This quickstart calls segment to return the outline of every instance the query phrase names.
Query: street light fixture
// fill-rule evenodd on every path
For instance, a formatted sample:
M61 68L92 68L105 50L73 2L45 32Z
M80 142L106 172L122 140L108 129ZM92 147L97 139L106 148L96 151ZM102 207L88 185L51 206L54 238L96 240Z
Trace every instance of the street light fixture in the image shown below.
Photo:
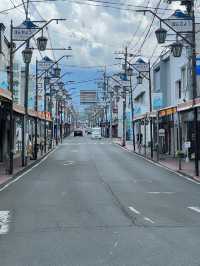
M137 84L142 84L143 82L143 78L140 73L138 77L137 75Z
M181 42L175 42L171 44L171 51L174 57L180 57L182 53L183 45Z
M130 66L127 70L127 74L128 76L132 76L133 74L133 70Z
M38 37L37 40L37 47L39 51L45 51L46 49L48 39L42 35L43 36Z
M64 83L62 81L58 83L59 88L62 90L64 89Z
M44 77L45 86L46 84L47 86L50 82L50 79L52 79L48 76Z
M155 31L155 33L158 43L161 44L165 43L166 38L167 34L167 30L163 28L160 26L160 28Z
M58 66L54 68L54 75L57 79L58 78L60 77L61 69L62 68L59 68Z
M30 64L32 57L33 52L31 48L25 48L22 52L23 60L25 64Z

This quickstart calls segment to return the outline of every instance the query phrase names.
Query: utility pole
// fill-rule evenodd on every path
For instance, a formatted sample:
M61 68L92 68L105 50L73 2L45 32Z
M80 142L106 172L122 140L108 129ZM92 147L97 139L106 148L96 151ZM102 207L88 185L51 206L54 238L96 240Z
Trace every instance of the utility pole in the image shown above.
M130 74L130 90L131 106L131 114L132 124L131 122L132 128L132 136L133 148L135 152L135 137L134 122L134 113L133 98L133 92L132 79Z
M37 117L38 109L38 61L36 58L36 85L35 100L35 110L36 114L35 121L35 138L34 153L34 159L37 160L37 148L39 144L38 142L37 144L38 126L38 121Z
M122 146L126 146L126 88L127 87L123 86L123 131ZM125 62L125 77L127 80L127 59L128 55L127 46L125 48L124 58Z
M152 129L153 131L152 126L152 119L151 115L152 109L152 94L151 79L151 72L150 59L148 63L149 67L149 78L148 76L149 82L149 102L150 118L150 147L151 159L153 159L153 142Z

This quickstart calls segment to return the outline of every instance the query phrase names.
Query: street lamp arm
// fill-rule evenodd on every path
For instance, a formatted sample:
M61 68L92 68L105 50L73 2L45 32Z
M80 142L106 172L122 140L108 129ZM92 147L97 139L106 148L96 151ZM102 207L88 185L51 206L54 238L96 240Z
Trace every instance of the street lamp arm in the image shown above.
M51 19L41 27L35 32L30 36L22 43L15 49L12 51L13 54L18 51L21 47L29 41L30 41L31 37L32 38L41 31L48 25L52 22L55 21L58 23L58 21L64 21L67 19Z
M123 85L116 79L111 76L109 76L107 77L112 79L120 85L120 87L123 87Z
M55 65L64 58L66 57L67 58L71 56L69 55L63 55L63 56L58 59L58 60L53 63L52 64L50 67L39 75L38 78L40 78L46 73Z
M66 48L47 48L44 50L53 51L57 51L57 50L59 51L62 50L60 51L64 50L65 51L70 49ZM37 47L33 47L30 49L34 50L38 50L38 48Z
M145 14L147 12L151 13L153 15L160 21L164 24L170 29L174 32L186 42L190 45L193 46L193 44L181 34L178 32L163 19L154 12L152 10L146 9L142 9L144 10L136 10L136 12L143 12Z
M50 84L52 85L56 83L64 77L65 75L70 74L72 73L68 71L66 72L54 82ZM65 83L64 82L64 84L65 84Z
M150 78L149 78L142 73L143 72L138 71L138 69L133 65L135 64L131 64L131 63L127 61L128 64L132 67L140 74L141 74L142 77L148 80L150 80Z

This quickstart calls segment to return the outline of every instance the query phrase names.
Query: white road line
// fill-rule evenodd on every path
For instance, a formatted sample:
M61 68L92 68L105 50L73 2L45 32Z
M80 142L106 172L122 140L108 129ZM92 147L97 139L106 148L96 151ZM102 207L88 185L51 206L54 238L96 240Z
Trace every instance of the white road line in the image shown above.
M47 159L50 155L56 151L58 147L57 147L52 151L45 157L36 164L20 175L15 179L11 181L0 189L0 192L4 190L12 184L18 181L19 180L25 175L32 171L32 169L36 168L38 166Z
M174 194L176 192L161 192L154 191L150 192L146 192L149 194Z
M10 211L0 211L0 235L5 234L7 234L9 230L9 223Z
M186 176L178 172L171 169L170 168L155 162L149 159L144 157L144 156L138 154L125 148L118 144L113 142L113 144L114 144L124 150L130 153L134 154L134 155L144 159L145 160L149 162L154 165L167 170L168 171L181 177L188 181L189 181L198 185L200 185L200 182L198 182L194 180L193 179Z
M74 162L75 161L69 161L65 163L64 162L64 166L72 165Z
M133 207L131 206L127 207L133 212L137 214L140 214L140 212Z
M153 224L155 223L153 220L147 217L144 217L144 220L149 222Z
M199 207L191 206L187 208L196 212L200 213L200 208Z

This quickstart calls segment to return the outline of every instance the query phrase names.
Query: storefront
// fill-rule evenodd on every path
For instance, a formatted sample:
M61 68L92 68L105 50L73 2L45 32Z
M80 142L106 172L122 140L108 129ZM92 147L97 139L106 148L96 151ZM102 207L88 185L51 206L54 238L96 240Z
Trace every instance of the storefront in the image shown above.
M9 145L10 141L9 142L10 136L10 132L11 134L10 127L10 114L11 106L12 101L11 94L8 90L4 89L0 89L0 156L1 168L5 168L5 165L2 165L7 161L9 161L10 147Z
M178 128L177 121L177 107L173 106L158 111L158 119L159 125L157 129L159 131L157 132L159 141L158 144L160 159L168 157L175 157L176 150L178 139L177 132Z

